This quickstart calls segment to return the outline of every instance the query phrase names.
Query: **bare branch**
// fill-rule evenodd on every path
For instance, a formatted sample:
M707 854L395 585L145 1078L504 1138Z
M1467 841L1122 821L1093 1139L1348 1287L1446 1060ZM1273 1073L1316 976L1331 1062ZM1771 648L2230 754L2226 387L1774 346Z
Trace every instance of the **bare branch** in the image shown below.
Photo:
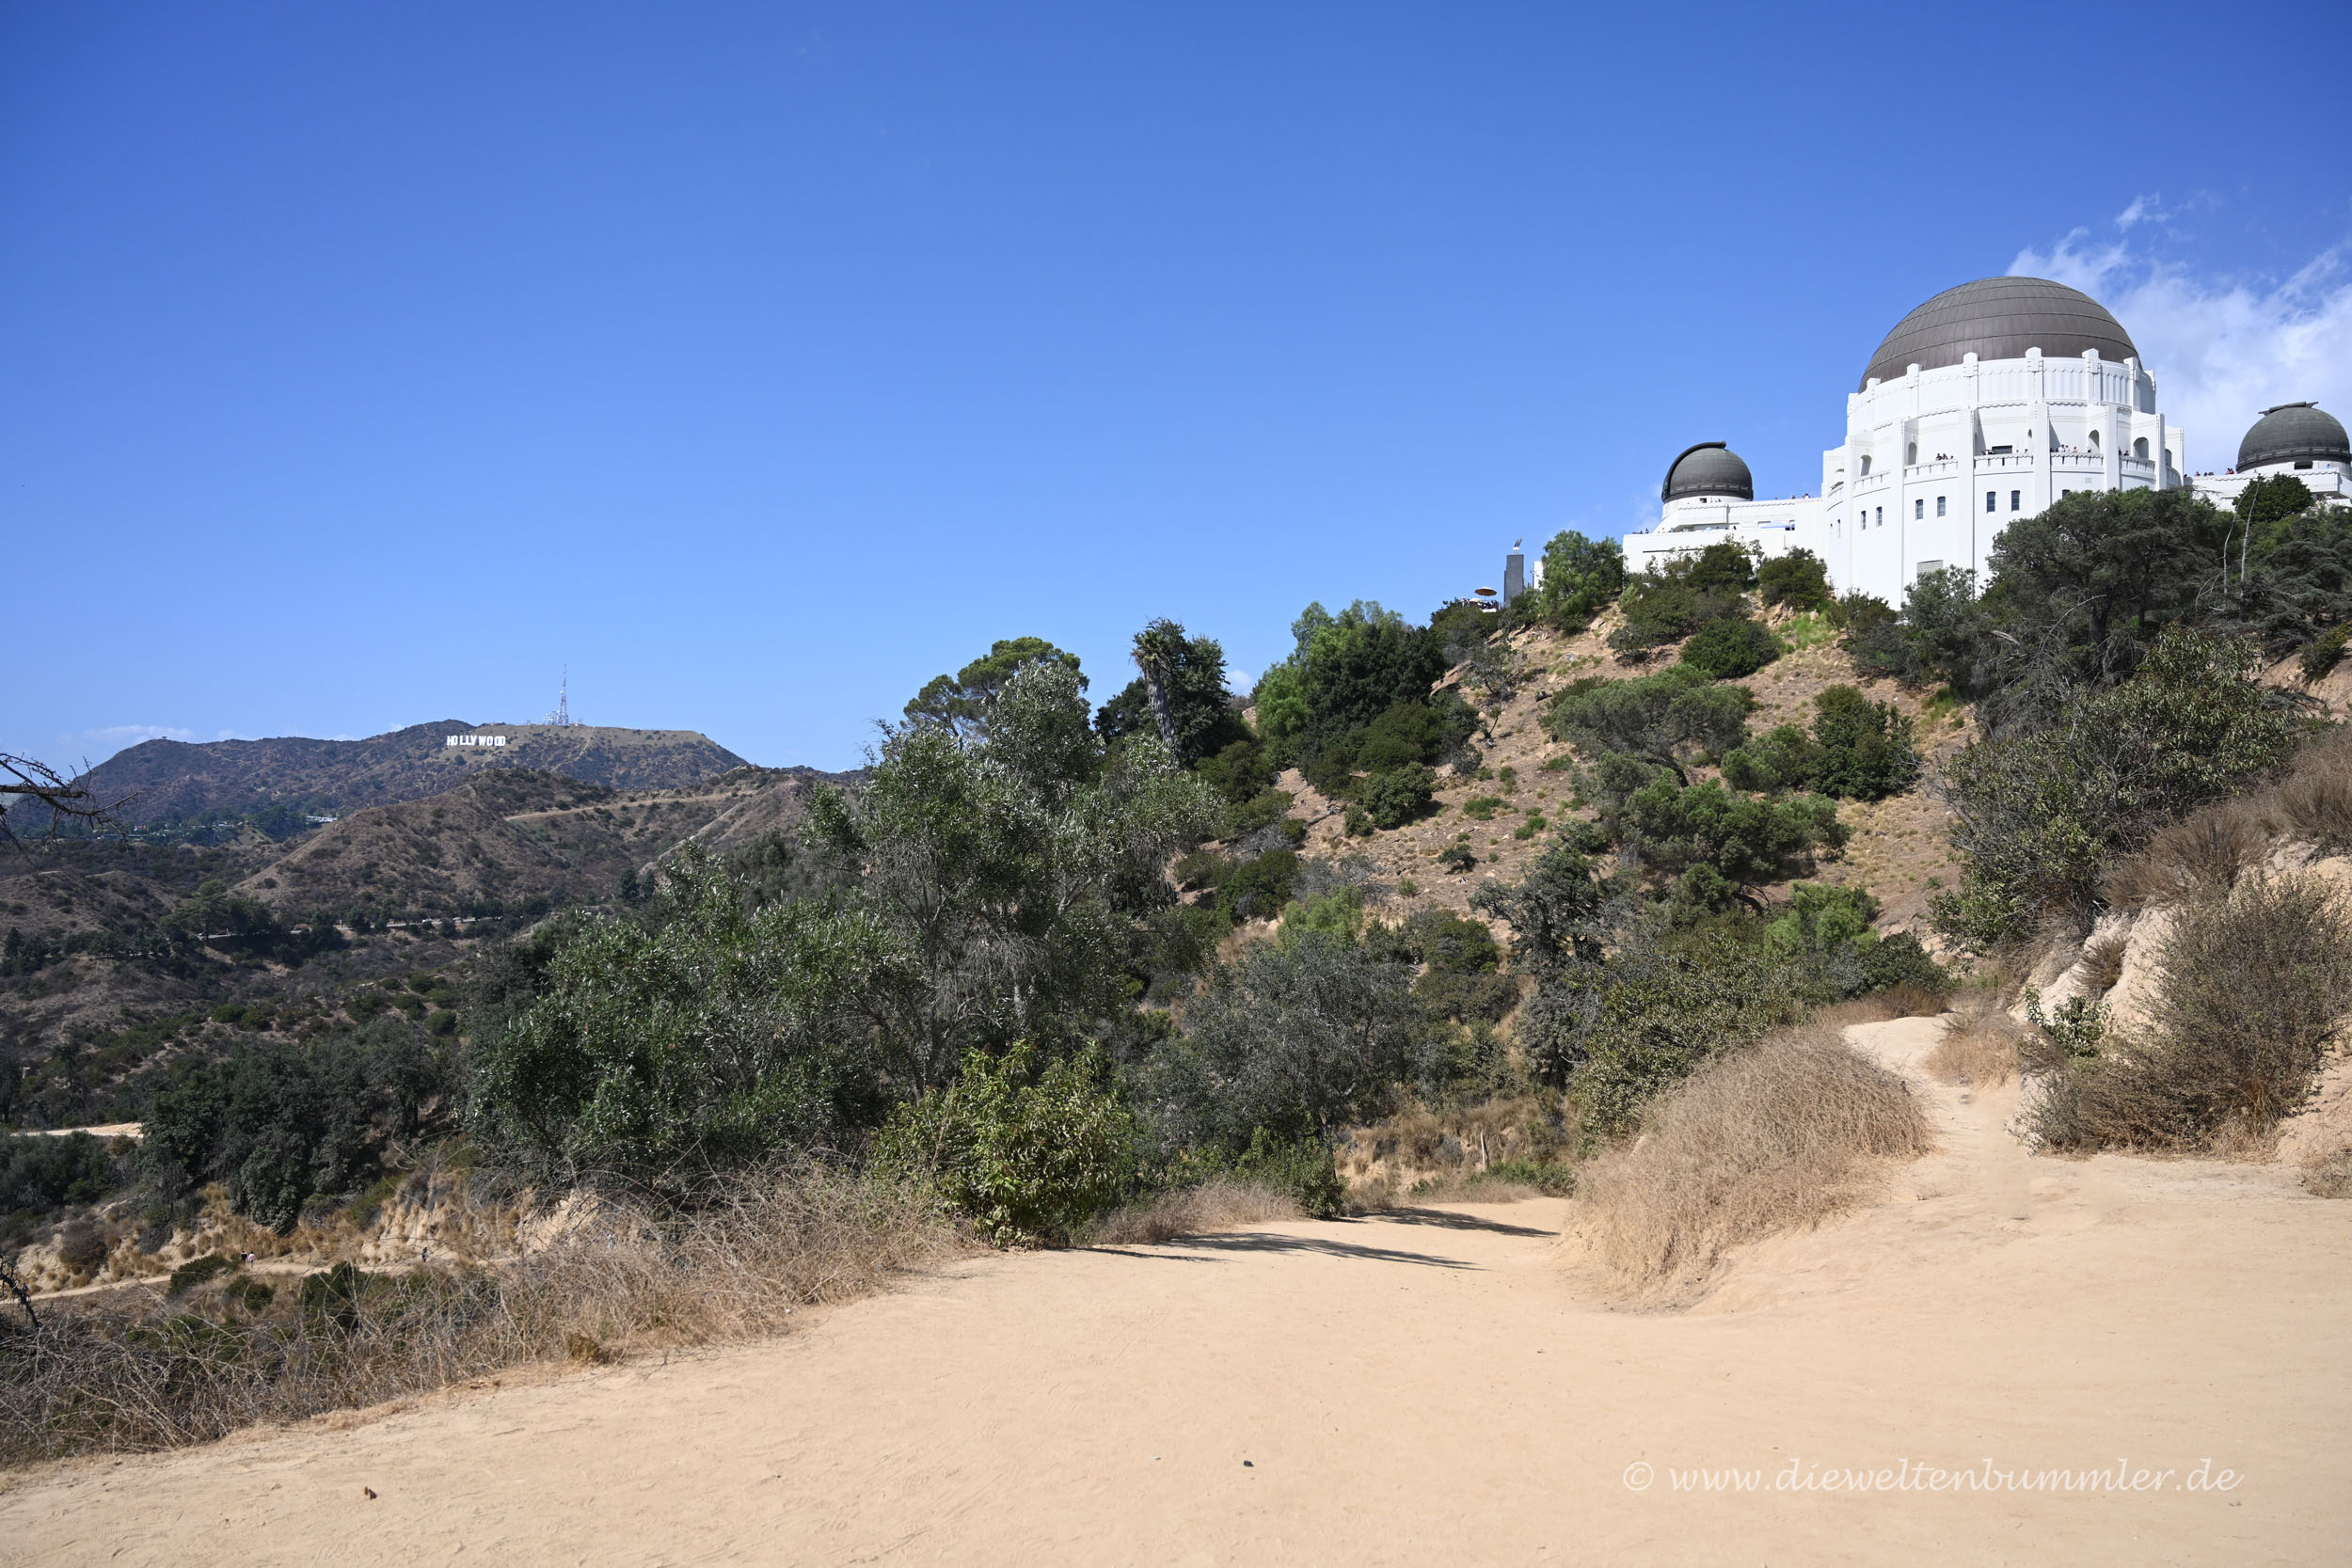
M68 821L83 822L93 828L115 826L119 810L135 797L130 795L110 803L100 804L86 784L87 768L67 778L40 761L0 752L0 842L23 847L16 829L28 811L46 810L50 838Z

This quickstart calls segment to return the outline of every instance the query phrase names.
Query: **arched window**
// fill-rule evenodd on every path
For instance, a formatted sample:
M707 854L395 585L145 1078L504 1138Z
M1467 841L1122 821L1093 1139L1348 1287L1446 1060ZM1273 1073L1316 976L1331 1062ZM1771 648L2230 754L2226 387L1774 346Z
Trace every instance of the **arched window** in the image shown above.
M1906 450L1906 464L1915 466L1918 462L1918 449L1915 441L1908 444Z
M1861 476L1867 476L1871 472L1872 459L1867 453L1861 457L1859 472Z
M2094 453L2099 451L2102 447L2102 438L2100 433L2094 429L2089 433L2088 443L2090 450Z
M2133 453L2137 459L2144 461L2149 458L2149 444L2147 438L2143 436L2136 439L2134 443Z

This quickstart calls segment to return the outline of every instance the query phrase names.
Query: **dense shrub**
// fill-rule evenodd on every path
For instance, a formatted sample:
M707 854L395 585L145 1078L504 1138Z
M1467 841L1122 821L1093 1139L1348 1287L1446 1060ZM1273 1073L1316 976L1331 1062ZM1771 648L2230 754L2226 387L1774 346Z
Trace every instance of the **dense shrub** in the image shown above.
M1763 791L1789 788L1811 790L1836 798L1876 800L1903 791L1915 783L1921 768L1913 721L1887 704L1871 702L1851 686L1834 686L1815 697L1816 719L1811 735L1793 725L1780 725L1760 739L1725 754L1723 765L1724 779L1738 788Z
M2145 1036L2122 1038L2106 1032L2087 1059L2077 1053L2046 1050L2040 1064L2056 1081L2035 1109L2037 1132L2043 1142L2060 1147L2203 1148L2229 1132L2260 1135L2305 1101L2326 1055L2330 1037L2352 1007L2352 908L2318 879L2254 876L2230 895L2184 907L2157 954L2157 981Z
M598 917L577 927L550 956L536 1000L509 1025L477 1041L473 1059L475 1126L517 1157L573 1174L616 1169L647 1180L756 1159L780 1148L831 1145L879 1120L886 1102L874 1024L920 976L883 922L864 912L836 913L800 899L747 912L742 888L723 866L691 853L673 861L658 923Z
M1538 596L1543 614L1558 628L1571 633L1583 630L1593 618L1621 594L1627 580L1622 546L1615 538L1589 539L1573 530L1553 536L1543 552L1543 582Z
M1678 665L1651 675L1618 682L1588 677L1574 683L1553 700L1544 721L1552 734L1593 754L1613 752L1673 770L1684 778L1686 763L1729 752L1745 738L1745 719L1756 699L1744 688L1718 684L1697 669Z
M1979 596L1975 574L1967 568L1940 568L1919 574L1908 586L1899 617L1878 599L1860 594L1841 604L1847 625L1844 644L1857 671L1866 676L1892 678L1915 689L1947 682L1957 693L1973 700L1997 689L2005 646L1994 635L1995 621L1988 605Z
M1763 562L1756 571L1756 586L1759 597L1766 606L1785 606L1799 611L1820 611L1828 610L1834 602L1825 562L1808 549L1799 548Z
M1323 762L1324 751L1347 741L1399 705L1427 705L1432 685L1446 670L1445 639L1373 602L1359 601L1336 615L1311 604L1294 625L1294 654L1263 675L1254 695L1260 734L1276 761L1299 766L1312 779L1343 770Z
M1438 783L1436 773L1424 767L1413 765L1374 774L1360 784L1357 793L1358 802L1375 828L1395 829L1427 813Z
M1465 1023L1497 1022L1520 999L1520 986L1516 977L1500 974L1502 951L1486 923L1440 910L1421 911L1401 925L1375 927L1366 938L1375 953L1422 966L1423 972L1414 985L1414 993L1432 1015Z
M1155 1139L1170 1154L1195 1146L1238 1155L1263 1132L1279 1142L1312 1137L1327 1143L1347 1122L1383 1108L1395 1086L1420 1077L1431 1045L1423 1011L1411 993L1411 967L1375 956L1355 943L1308 930L1292 941L1259 944L1221 971L1187 1009L1184 1034L1157 1050L1141 1075L1140 1087Z
M1938 927L1979 950L2024 935L2046 915L2060 912L2078 920L2092 907L2103 865L2112 854L2153 833L2166 820L2204 801L2241 789L2286 761L2295 747L2295 724L2258 681L2260 653L2249 643L2181 628L2166 634L2150 654L2138 677L2121 687L2078 697L2069 706L2064 726L2042 733L1979 740L1945 764L1936 786L1955 810L1952 841L1963 857L1963 886L1936 904Z
M954 1084L898 1106L876 1141L876 1158L883 1168L914 1172L930 1184L947 1205L999 1244L1034 1244L1062 1240L1089 1219L1110 1209L1132 1190L1137 1175L1137 1124L1109 1085L1106 1059L1096 1050L1048 1061L1025 1042L997 1057L972 1053Z
M1626 831L1639 835L1640 853L1645 864L1673 873L1703 867L1739 890L1792 879L1809 869L1815 851L1841 847L1850 832L1838 821L1833 802L1815 797L1757 797L1728 790L1714 780L1688 787L1661 778L1628 799L1621 818Z
M353 1192L375 1180L395 1147L447 1126L454 1111L455 1072L446 1044L395 1017L386 1016L355 1034L323 1034L302 1044L252 1041L226 1058L190 1060L156 1093L146 1119L140 1159L165 1196L178 1197L210 1181L224 1182L232 1211L282 1232L292 1228L310 1196Z
M1202 758L1195 768L1200 776L1228 802L1236 806L1277 792L1272 789L1279 773L1256 738L1235 738L1215 754ZM1285 807L1289 798L1282 796Z
M1587 1131L1607 1137L1631 1129L1647 1101L1714 1052L1741 1044L1797 1018L1804 1009L1802 968L1775 947L1712 931L1665 939L1633 936L1607 963L1571 964L1548 978L1521 1018L1520 1034L1533 1069L1547 1081L1566 1084Z
M1229 922L1272 919L1291 901L1300 862L1295 850L1271 850L1233 865L1217 879L1216 909Z
M2348 642L2352 642L2352 625L2338 625L2312 638L2302 649L2299 657L2299 669L2306 682L2317 682L2332 673L2344 657Z
M1680 653L1681 662L1717 680L1736 679L1756 673L1780 657L1779 641L1762 624L1743 616L1721 618L1707 625L1685 642Z
M0 1137L0 1214L29 1219L50 1214L67 1207L94 1203L125 1183L127 1174L106 1144L84 1132L59 1136L40 1135Z

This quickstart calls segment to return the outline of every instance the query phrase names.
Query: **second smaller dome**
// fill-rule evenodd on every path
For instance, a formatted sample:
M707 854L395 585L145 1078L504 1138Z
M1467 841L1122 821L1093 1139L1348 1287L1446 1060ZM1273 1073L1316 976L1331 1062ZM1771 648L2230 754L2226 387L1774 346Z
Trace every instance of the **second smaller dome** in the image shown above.
M2352 462L2352 444L2343 424L2310 402L2282 404L2266 410L2243 437L2236 465L2240 471L2280 463L2319 461Z
M1661 490L1661 500L1669 502L1683 497L1720 497L1750 500L1755 498L1752 475L1744 461L1729 451L1724 441L1698 443L1682 452L1670 467Z

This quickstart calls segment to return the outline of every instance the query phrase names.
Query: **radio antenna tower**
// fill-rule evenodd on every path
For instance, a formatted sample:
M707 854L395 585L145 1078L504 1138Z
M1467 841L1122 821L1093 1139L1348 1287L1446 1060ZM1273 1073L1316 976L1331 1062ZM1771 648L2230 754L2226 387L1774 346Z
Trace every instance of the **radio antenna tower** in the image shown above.
M546 721L550 726L568 727L574 723L568 709L568 664L564 667L562 683L560 687L558 705Z

